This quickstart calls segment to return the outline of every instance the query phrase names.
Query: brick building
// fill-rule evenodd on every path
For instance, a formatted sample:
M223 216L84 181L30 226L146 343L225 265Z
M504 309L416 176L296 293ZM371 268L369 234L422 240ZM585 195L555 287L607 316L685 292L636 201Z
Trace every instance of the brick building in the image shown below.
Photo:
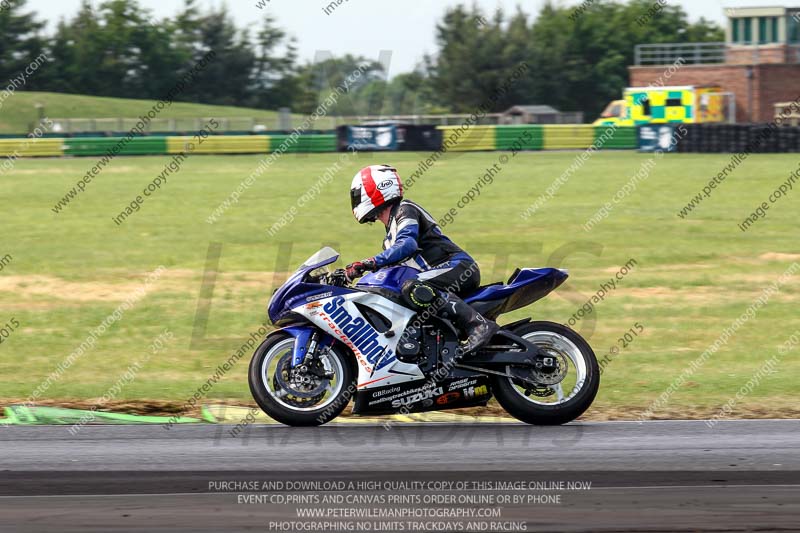
M800 8L771 7L767 8L736 8L727 10L726 41L719 43L637 45L635 65L629 67L630 86L638 87L652 84L673 85L715 85L735 95L736 122L768 122L775 116L774 104L792 101L800 97Z

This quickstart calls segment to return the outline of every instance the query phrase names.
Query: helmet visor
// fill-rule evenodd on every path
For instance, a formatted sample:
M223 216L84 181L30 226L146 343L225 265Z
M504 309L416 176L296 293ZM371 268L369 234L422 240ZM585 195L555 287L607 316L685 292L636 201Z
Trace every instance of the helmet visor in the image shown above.
M361 202L361 188L354 188L350 190L351 205L351 209L355 210Z

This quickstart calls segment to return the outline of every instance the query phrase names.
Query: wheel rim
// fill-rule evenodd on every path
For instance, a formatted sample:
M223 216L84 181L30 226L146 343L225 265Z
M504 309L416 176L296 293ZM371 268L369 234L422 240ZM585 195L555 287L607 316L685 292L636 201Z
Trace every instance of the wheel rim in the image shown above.
M294 347L294 338L289 338L274 345L263 358L261 369L261 381L268 395L283 407L295 411L303 412L314 411L328 407L339 395L343 386L343 368L339 357L323 354L319 356L326 359L334 375L329 379L319 378L320 381L327 381L327 385L320 399L307 406L298 406L296 400L292 403L293 399L292 390L278 386L279 381L287 382L287 376L283 376L281 380L275 379L276 372L285 371L281 362L288 354L290 358Z
M556 332L544 331L535 331L521 336L525 340L534 344L558 360L560 366L566 363L566 368L560 368L566 374L557 384L538 387L532 387L524 382L511 378L507 378L513 389L519 396L527 401L537 405L554 406L564 404L577 395L586 383L587 379L587 363L581 351L575 343L567 337ZM527 371L529 375L525 376L510 364L506 368L506 373L515 374L532 380L533 372Z

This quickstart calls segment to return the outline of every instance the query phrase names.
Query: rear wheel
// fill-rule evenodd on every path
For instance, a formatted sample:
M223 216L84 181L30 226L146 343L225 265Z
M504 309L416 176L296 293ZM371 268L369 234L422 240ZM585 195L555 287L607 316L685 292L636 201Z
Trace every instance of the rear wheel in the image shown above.
M493 391L502 407L517 419L527 423L539 425L560 425L576 419L588 409L597 394L600 374L596 357L588 343L575 331L556 323L540 321L523 324L511 332L538 346L543 355L537 362L537 367L510 365L506 366L506 374L515 377L492 376Z
M319 354L317 358L307 365L292 368L291 363L295 338L285 333L278 333L270 336L258 347L251 361L249 371L249 383L251 392L256 402L267 415L284 424L295 426L316 426L326 423L335 418L345 409L355 390L355 375L342 348L334 346Z

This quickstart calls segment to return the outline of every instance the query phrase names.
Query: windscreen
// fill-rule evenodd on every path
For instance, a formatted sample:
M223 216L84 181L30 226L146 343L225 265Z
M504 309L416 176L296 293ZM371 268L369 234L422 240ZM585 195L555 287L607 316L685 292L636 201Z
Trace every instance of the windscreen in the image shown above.
M329 247L324 247L310 257L295 271L291 277L292 278L312 268L316 268L322 266L335 262L339 255L337 251Z
M338 258L339 254L333 249L329 247L324 247L306 260L301 267L301 269L312 267L324 263L333 262L329 260Z

